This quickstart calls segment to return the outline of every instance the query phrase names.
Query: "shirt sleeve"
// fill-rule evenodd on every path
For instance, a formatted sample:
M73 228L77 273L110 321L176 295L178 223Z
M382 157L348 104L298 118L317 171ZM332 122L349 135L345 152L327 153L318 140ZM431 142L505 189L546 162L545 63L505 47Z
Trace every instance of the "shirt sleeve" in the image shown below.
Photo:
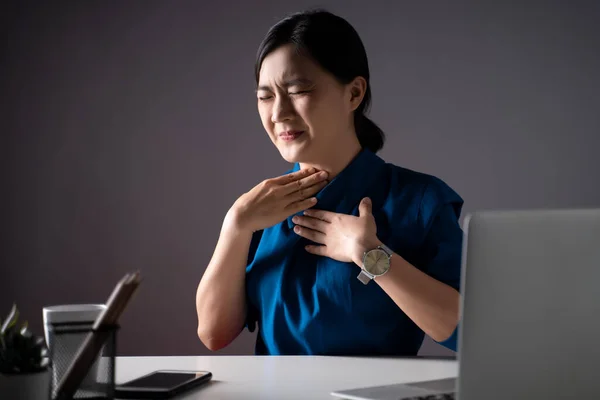
M256 327L256 323L258 319L258 311L252 303L249 298L247 284L246 286L246 300L247 310L246 317L245 326L250 332L254 332ZM256 252L262 236L263 231L262 230L253 233L249 250L247 263L247 267L253 262Z
M432 200L431 209L437 211L431 212L431 220L425 241L426 255L425 272L433 278L450 286L460 292L462 247L463 241L463 232L460 226L459 217L463 202L457 194L448 189L441 192L437 190L436 200ZM437 343L457 352L458 326L448 339Z
M425 266L425 272L434 278L460 291L461 263L463 232L460 226L458 218L455 211L455 207L451 204L445 204L440 209L433 221L427 235L425 244L427 255L427 262Z

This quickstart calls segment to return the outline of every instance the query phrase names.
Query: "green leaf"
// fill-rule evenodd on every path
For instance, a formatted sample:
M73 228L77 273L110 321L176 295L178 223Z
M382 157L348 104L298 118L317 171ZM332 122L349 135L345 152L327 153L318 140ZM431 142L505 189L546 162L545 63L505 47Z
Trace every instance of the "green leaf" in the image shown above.
M19 316L19 312L16 306L16 304L13 304L13 306L9 315L2 325L0 329L0 334L4 334L8 329L15 325L17 321Z
M25 321L20 331L21 336L28 337L32 336L32 332L28 329L28 321Z
M43 337L36 336L30 331L27 320L22 324L17 324L19 316L19 311L14 304L9 315L0 326L0 373L26 373L39 371L48 368L49 364L49 353L45 341Z

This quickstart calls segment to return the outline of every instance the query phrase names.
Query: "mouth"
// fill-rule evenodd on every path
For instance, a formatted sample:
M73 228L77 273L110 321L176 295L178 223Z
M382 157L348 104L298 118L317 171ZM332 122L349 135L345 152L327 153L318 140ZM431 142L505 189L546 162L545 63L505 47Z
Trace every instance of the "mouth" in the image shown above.
M279 134L279 138L283 140L283 141L290 142L295 140L304 134L304 131L286 131Z

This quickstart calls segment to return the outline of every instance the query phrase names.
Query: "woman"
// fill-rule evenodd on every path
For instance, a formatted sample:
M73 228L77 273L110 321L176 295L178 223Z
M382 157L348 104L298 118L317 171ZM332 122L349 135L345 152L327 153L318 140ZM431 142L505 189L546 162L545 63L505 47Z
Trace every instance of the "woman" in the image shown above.
M458 220L463 201L457 194L439 179L386 163L374 153L383 147L384 133L364 115L371 101L367 56L359 36L346 20L324 11L312 11L292 15L273 26L259 48L256 67L258 109L264 128L283 158L295 166L289 173L263 181L237 200L226 215L214 254L199 285L197 293L198 336L211 351L221 349L233 341L245 326L252 332L258 322L257 354L384 355L413 355L417 353L425 334L456 351L462 233Z

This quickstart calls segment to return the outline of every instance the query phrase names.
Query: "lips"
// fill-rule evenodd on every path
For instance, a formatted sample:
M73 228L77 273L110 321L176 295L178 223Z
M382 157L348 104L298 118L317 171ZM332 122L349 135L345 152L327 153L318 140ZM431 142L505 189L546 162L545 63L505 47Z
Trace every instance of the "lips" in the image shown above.
M285 131L281 133L280 132L279 136L282 140L287 141L291 141L295 140L299 137L305 132L303 131Z

